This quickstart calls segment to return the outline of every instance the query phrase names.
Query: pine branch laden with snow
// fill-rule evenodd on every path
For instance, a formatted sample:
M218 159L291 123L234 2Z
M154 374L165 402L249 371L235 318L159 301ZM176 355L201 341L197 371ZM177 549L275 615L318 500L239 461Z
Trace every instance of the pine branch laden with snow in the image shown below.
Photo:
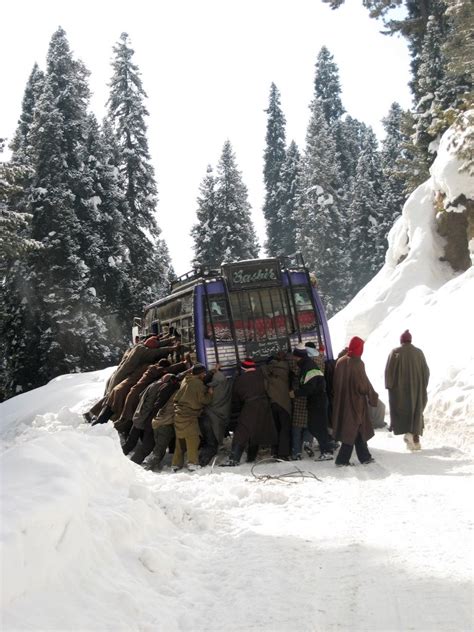
M382 399L387 399L384 387L384 368L390 350L399 345L399 335L408 327L413 335L413 344L423 349L431 371L428 405L425 414L428 429L435 426L456 442L457 428L461 423L474 440L474 352L471 305L474 294L474 267L461 274L456 274L444 258L445 241L437 232L435 201L441 192L449 201L461 197L474 201L474 184L457 153L459 147L471 146L472 125L461 126L458 122L443 135L437 157L431 169L431 177L414 191L405 204L402 215L395 223L388 236L388 248L383 268L329 324L334 348L343 348L352 336L358 335L367 341L364 356L369 376Z

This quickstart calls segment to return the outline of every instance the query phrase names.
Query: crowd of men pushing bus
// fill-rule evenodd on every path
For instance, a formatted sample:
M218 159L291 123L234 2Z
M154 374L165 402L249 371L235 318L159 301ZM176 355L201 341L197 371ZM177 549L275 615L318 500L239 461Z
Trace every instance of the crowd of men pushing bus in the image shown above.
M259 447L270 447L272 456L282 460L300 460L304 453L318 461L332 460L337 450L336 466L349 466L353 447L361 464L374 462L366 443L374 434L374 425L383 426L384 409L366 374L362 359L364 341L356 335L340 354L337 361L326 358L322 344L318 349L313 342L300 343L291 352L278 352L258 366L252 358L245 358L240 364L241 371L233 378L227 377L218 365L209 371L202 364L193 363L190 355L182 353L179 335L149 335L126 351L120 363L108 380L104 397L83 415L85 420L93 425L112 421L121 435L123 452L134 462L155 469L160 467L167 452L173 453L171 465L173 472L183 468L186 460L188 471L194 471L209 464L217 454L226 436L232 434L231 453L220 466L238 466L245 451L248 463L256 460ZM408 449L419 450L429 372L422 351L411 345L411 335L407 330L401 337L401 346L391 352L387 363L386 380L390 401L392 428L396 434L404 434ZM409 414L406 404L407 390L411 392ZM404 411L396 409L402 399ZM413 384L414 368L419 375ZM314 455L314 439L319 449Z

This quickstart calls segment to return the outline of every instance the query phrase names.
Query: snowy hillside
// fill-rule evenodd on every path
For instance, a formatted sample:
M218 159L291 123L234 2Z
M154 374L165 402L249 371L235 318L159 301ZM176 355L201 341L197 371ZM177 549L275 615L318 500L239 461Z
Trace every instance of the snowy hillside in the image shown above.
M430 368L429 401L425 414L428 434L434 427L438 433L445 434L451 445L469 449L474 445L474 339L472 321L474 302L474 266L462 274L455 275L449 264L439 261L443 254L443 239L437 234L435 226L435 199L440 192L445 195L448 205L462 194L469 199L474 199L474 179L465 172L460 172L461 164L453 152L463 138L454 138L451 128L442 138L437 157L431 169L431 178L413 192L404 206L403 213L391 230L385 265L371 282L357 294L350 304L329 321L334 350L342 349L354 334L366 339L364 358L369 376L382 399L388 400L383 378L385 364L390 350L399 345L399 335L408 328L413 336L413 344L424 351Z

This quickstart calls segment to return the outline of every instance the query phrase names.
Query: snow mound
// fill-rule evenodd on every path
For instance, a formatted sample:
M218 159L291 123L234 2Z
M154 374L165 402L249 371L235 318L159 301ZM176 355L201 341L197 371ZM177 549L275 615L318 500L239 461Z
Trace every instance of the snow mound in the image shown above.
M382 399L387 399L384 383L384 368L390 350L399 345L399 335L408 328L413 336L413 344L423 350L430 368L429 399L425 413L426 431L444 435L451 444L472 451L474 435L474 352L472 318L474 287L474 268L456 276L449 264L439 261L443 254L443 241L436 231L434 199L441 191L450 202L463 195L470 199L474 198L474 182L462 165L455 153L467 132L449 129L441 140L438 155L431 169L431 177L411 194L404 207L402 215L395 223L388 236L388 248L385 264L380 271L329 324L334 350L342 349L353 335L358 335L366 340L364 358L369 376Z

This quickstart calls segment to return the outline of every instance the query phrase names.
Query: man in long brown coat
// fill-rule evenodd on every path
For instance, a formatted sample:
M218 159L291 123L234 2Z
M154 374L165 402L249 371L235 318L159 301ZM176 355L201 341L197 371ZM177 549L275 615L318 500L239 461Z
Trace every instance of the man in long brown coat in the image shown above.
M342 444L335 462L336 466L345 466L350 465L350 459L354 446L359 460L363 465L374 461L368 449L367 441L374 436L374 433L368 412L368 404L376 407L378 400L378 395L374 390L366 374L364 362L360 359L363 352L364 341L358 337L353 337L350 341L347 354L337 361L334 372L333 431L336 440L340 440Z
M385 371L385 385L388 390L391 422L391 427L395 435L405 434L404 439L409 450L421 450L420 439L424 428L423 411L427 402L427 389L429 378L429 369L423 352L411 344L412 338L410 333L407 329L400 337L401 346L393 349L389 356Z

